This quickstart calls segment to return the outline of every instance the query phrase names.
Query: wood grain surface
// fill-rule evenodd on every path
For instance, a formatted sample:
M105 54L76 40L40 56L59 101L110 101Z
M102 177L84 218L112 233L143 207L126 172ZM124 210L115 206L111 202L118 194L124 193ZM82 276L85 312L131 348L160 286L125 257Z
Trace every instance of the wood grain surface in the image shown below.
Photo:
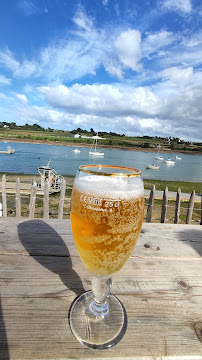
M73 239L69 220L22 220L1 218L0 223L0 360L13 359L17 360L34 359L131 359L142 360L179 359L202 360L202 227L191 225L177 225L144 223L137 245L131 257L119 273L113 277L113 286L112 291L121 301L126 309L128 322L126 334L118 345L108 350L98 351L88 349L81 345L74 337L69 327L68 314L72 301L79 295L91 288L91 276L85 268L78 255Z

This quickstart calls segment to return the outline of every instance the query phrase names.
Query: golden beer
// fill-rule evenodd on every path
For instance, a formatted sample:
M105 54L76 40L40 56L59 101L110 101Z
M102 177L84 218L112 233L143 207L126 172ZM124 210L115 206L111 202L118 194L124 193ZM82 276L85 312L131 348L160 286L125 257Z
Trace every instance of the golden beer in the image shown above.
M82 179L76 179L72 192L71 209L71 222L73 234L77 249L84 264L89 271L98 276L110 276L118 272L128 259L134 248L140 232L143 219L144 207L144 195L143 184L136 178L131 179L131 183L128 187L128 179L117 179L117 185L114 178L108 178L99 176L89 177ZM134 180L136 183L134 187Z

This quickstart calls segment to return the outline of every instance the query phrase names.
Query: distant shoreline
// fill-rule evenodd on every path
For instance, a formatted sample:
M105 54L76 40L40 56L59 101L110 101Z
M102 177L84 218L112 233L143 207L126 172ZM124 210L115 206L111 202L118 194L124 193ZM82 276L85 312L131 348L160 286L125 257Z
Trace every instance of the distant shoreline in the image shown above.
M49 145L64 146L81 147L90 148L92 144L82 143L77 142L69 143L58 141L49 141L39 140L25 139L21 139L9 138L11 139L5 138L0 138L0 142L7 143L11 143L9 142L16 143L23 143L43 145ZM98 148L114 149L119 150L136 151L141 152L153 152L155 153L159 150L156 148L148 148L134 147L107 145L100 144ZM161 154L176 154L195 155L202 155L202 153L200 152L176 150L166 149L167 150L163 149L159 152L161 152Z

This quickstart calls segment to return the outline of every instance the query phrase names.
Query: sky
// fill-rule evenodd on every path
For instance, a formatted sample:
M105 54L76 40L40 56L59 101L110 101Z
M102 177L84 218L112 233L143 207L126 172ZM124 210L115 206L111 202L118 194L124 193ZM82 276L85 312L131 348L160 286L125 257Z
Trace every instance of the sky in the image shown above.
M189 141L202 141L202 0L18 0L0 0L0 121L13 122L19 125L32 124L36 123L46 128L69 130L80 128L88 130L114 132L131 136L145 136L176 137Z

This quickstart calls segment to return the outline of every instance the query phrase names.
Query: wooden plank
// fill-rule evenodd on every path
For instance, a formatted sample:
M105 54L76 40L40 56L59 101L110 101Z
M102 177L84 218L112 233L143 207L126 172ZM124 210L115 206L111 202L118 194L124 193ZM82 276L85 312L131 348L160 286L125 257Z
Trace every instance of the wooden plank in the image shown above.
M194 205L195 199L195 190L193 190L189 200L187 213L186 220L186 224L191 224L192 217Z
M20 179L19 176L16 180L16 193L15 197L16 205L16 216L18 219L21 215L21 202L20 187Z
M68 322L68 312L72 302L78 295L91 288L91 276L85 268L79 257L72 237L70 220L50 220L46 221L35 219L31 220L1 219L0 224L0 287L1 291L0 306L0 353L3 359L23 360L27 359L113 359L134 359L138 360L165 359L183 359L198 360L202 355L201 337L202 327L202 309L201 305L202 287L201 273L202 269L202 227L195 225L156 224L144 223L136 248L127 263L113 279L112 293L118 296L125 307L127 313L128 323L126 334L116 347L99 352L87 349L77 342L71 332Z
M161 215L161 223L165 223L166 219L167 208L168 200L168 188L166 185L166 187L163 194L162 208Z
M6 218L7 216L7 201L6 186L6 177L5 173L2 177L2 197L3 213L3 217Z
M181 189L179 188L176 196L176 200L175 211L174 223L177 224L179 223L180 206L181 202Z
M14 218L3 219L3 217L0 222L0 254L15 253L43 255L52 255L65 256L69 253L73 256L78 256L72 235L70 219L62 220L50 219L46 222L41 219L24 220L18 221ZM166 257L171 260L176 257L181 259L184 258L200 258L202 255L202 227L198 225L188 225L178 224L178 226L173 224L147 223L143 223L142 229L136 246L132 254L136 258L146 258L155 257L159 258ZM38 235L40 232L40 238Z
M29 209L29 218L34 218L35 213L36 197L37 188L37 184L34 178L31 188L30 196Z
M64 178L62 181L62 185L60 195L59 209L58 212L58 219L62 219L63 215L64 208L64 204L66 189L66 181Z
M49 217L49 185L48 181L45 181L44 184L44 190L43 207L43 216L44 220L47 220Z
M202 225L202 194L201 197L201 218L200 225Z
M3 319L9 346L9 351L11 359L15 358L17 350L17 359L49 358L54 359L67 358L72 356L74 350L74 357L78 359L82 356L89 358L96 358L99 353L83 348L76 340L69 329L68 320L68 312L72 302L78 294L91 287L91 276L81 264L79 258L35 257L30 258L18 255L12 256L0 256L1 272L1 295ZM122 302L126 309L128 320L128 326L126 334L118 346L107 351L100 352L99 357L111 356L116 358L117 354L123 357L135 356L161 356L202 355L201 341L199 340L194 326L198 323L202 314L201 305L201 278L202 262L197 262L195 267L192 261L175 261L167 263L161 260L156 261L139 259L137 260L131 259L123 269L114 277L112 291Z
M155 185L153 185L150 193L148 205L147 210L146 222L147 222L151 223L152 219L152 214L154 201L155 191Z

